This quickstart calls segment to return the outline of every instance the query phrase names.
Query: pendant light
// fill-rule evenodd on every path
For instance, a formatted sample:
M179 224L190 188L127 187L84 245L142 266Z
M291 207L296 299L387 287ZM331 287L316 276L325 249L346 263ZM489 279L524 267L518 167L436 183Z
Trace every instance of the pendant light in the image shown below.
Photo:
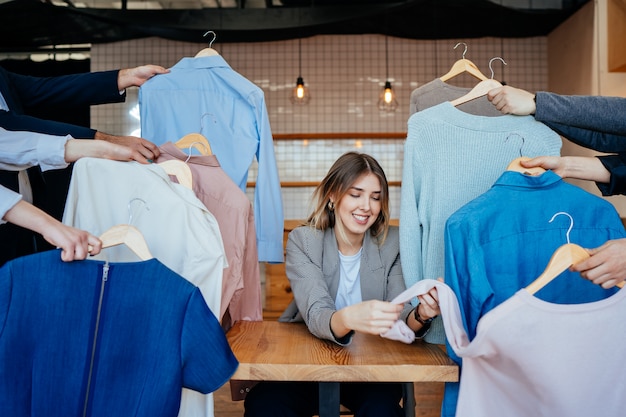
M379 110L393 112L398 108L398 103L395 92L392 87L390 80L389 82L388 59L388 40L386 35L385 37L385 53L386 75L386 80L383 88L379 96L378 105Z
M303 79L301 75L301 39L298 39L299 68L298 76L297 78L296 85L293 89L290 99L293 104L307 104L311 98L308 87L306 87Z

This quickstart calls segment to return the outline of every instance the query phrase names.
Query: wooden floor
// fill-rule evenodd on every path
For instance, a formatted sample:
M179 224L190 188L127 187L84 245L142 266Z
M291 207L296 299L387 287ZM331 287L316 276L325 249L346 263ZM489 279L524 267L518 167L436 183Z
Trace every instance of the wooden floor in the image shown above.
M439 417L444 385L443 383L415 383L416 417ZM215 417L243 417L243 401L231 401L229 384L228 383L214 393L214 399Z

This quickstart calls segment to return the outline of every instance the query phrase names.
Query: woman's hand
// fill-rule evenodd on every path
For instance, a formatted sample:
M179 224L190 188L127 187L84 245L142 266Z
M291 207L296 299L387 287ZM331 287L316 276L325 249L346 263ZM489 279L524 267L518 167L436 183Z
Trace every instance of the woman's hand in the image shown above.
M393 304L389 302L374 300L369 300L343 308L335 313L331 319L331 329L336 338L341 338L347 334L352 330L377 335L384 333L390 329L398 318L403 308L403 305Z

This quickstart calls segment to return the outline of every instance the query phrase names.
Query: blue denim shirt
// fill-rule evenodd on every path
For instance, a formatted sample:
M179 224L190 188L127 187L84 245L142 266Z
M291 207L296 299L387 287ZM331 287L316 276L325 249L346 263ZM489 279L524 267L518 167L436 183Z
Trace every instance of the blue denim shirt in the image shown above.
M586 248L595 248L608 240L626 237L619 215L611 203L564 181L550 170L539 176L530 176L506 170L490 190L463 206L451 216L446 223L445 250L445 280L458 298L464 325L471 341L475 335L478 322L483 315L529 284L542 273L556 249L568 241ZM591 302L613 295L615 289L606 290L584 279L576 272L566 271L535 294L539 299L560 304ZM454 415L458 384L446 384L442 416ZM572 216L573 226L569 234L570 220L567 215L558 215L550 222L554 214L563 212ZM448 353L457 363L461 362L448 345Z

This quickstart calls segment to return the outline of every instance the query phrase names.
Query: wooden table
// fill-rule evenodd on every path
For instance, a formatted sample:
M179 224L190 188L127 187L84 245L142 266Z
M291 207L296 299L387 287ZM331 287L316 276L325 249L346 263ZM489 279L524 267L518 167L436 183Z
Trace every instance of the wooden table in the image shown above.
M320 417L339 416L339 382L458 382L458 367L438 346L421 342L409 345L377 336L357 333L349 346L343 347L332 342L319 339L312 335L303 323L282 323L274 321L251 322L243 321L235 324L227 333L227 338L232 349L239 362L239 367L231 379L261 381L320 381Z

